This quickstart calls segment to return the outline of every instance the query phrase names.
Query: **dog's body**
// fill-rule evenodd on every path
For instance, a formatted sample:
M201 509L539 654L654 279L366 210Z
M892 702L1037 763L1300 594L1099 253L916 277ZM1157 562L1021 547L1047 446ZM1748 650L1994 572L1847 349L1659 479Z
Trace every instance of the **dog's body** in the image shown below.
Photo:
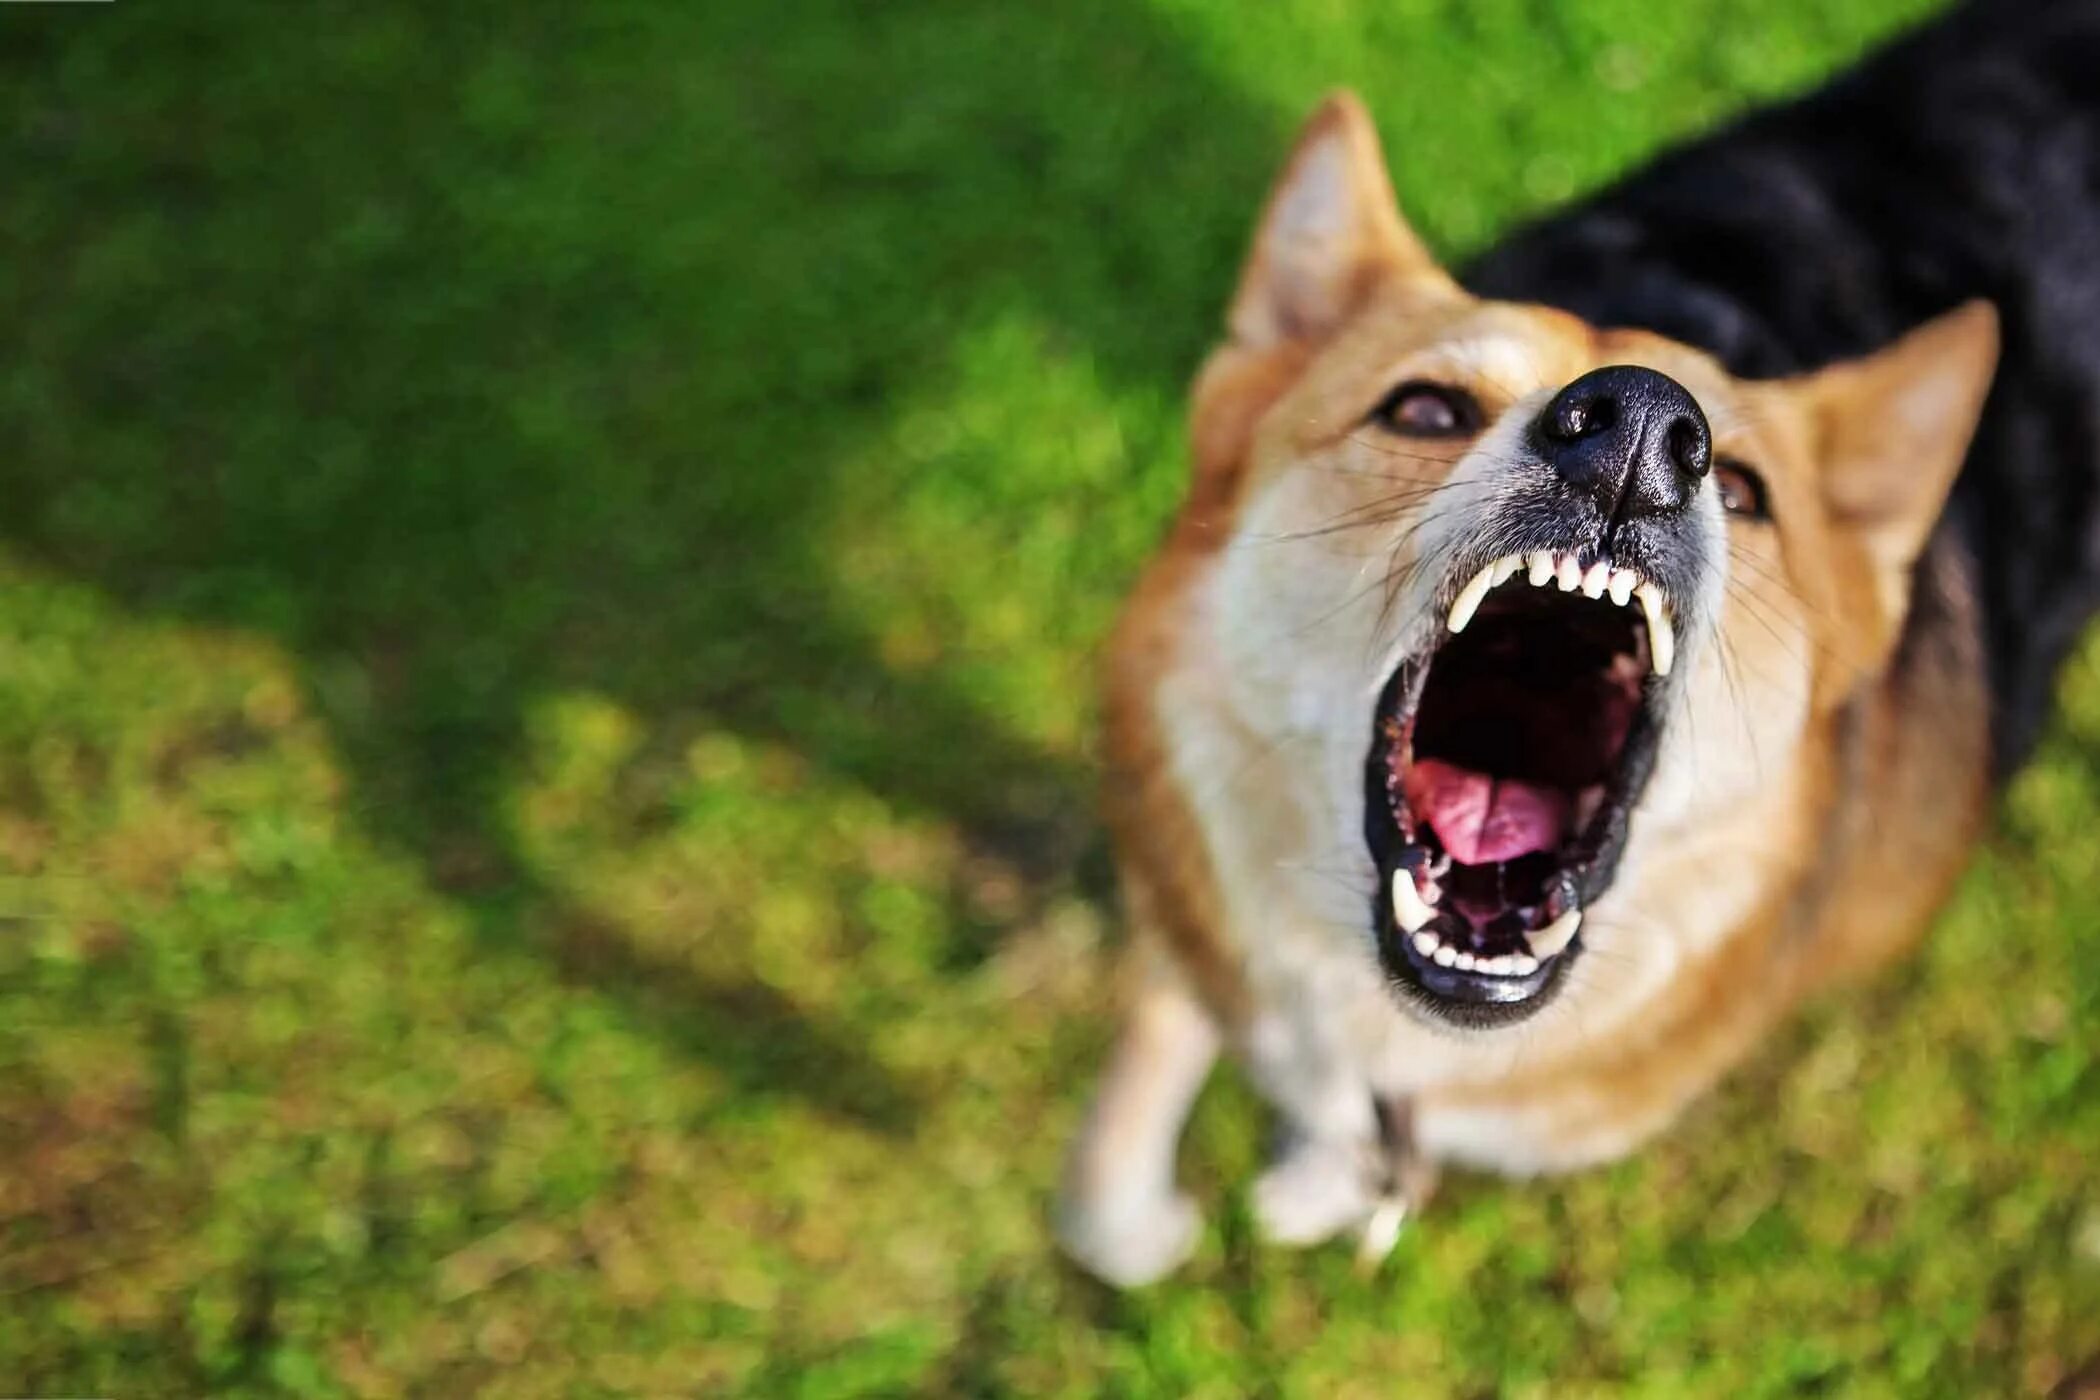
M1316 116L1270 202L1221 347L1194 393L1194 486L1174 533L1139 585L1109 651L1109 810L1134 928L1133 1006L1070 1168L1060 1222L1068 1248L1103 1277L1134 1283L1172 1268L1194 1241L1196 1214L1171 1184L1178 1128L1219 1047L1230 1045L1286 1119L1284 1153L1255 1189L1256 1217L1272 1239L1310 1243L1364 1222L1398 1113L1419 1156L1523 1173L1565 1169L1625 1153L1714 1081L1810 989L1889 957L1920 933L1958 875L1999 775L2030 745L2059 665L2100 586L2100 176L2100 4L1958 12L1808 100L1754 116L1494 250L1456 287L1398 222L1369 124L1348 100ZM1597 771L1554 788L1534 740L1482 725L1533 726L1501 673L1529 665L1545 719L1600 749ZM1611 633L1638 583L1649 632ZM1544 599L1602 596L1621 605L1602 620ZM2004 367L1989 398L1997 321L1979 297L2005 316Z

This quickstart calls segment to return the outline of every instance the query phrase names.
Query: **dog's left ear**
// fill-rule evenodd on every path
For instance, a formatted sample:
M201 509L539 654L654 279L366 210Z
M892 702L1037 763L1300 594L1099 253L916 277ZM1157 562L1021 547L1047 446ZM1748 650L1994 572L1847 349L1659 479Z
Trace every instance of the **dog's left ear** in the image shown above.
M1864 546L1884 623L1892 627L1907 613L1910 575L1965 458L1995 370L1999 348L1998 317L1990 303L1977 299L1934 319L1873 354L1820 371L1799 383L1808 396L1817 441L1822 493L1833 524L1851 533Z

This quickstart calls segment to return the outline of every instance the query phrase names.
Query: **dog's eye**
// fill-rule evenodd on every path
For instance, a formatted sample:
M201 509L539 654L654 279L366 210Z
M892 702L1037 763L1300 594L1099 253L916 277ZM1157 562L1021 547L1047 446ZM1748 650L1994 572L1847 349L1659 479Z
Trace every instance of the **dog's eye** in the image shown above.
M1713 475L1723 507L1728 513L1755 520L1770 519L1765 483L1756 471L1737 459L1720 456L1713 463Z
M1482 418L1477 402L1462 390L1421 381L1409 381L1392 390L1371 413L1371 421L1394 432L1408 436L1430 438L1468 435L1478 430Z

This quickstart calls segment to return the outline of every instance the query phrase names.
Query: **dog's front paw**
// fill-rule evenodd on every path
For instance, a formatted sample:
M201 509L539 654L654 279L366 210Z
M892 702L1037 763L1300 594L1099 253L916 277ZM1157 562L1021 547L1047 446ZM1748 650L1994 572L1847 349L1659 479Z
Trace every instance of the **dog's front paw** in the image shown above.
M1287 1246L1306 1246L1321 1243L1364 1220L1374 1204L1366 1183L1361 1153L1350 1145L1300 1140L1258 1179L1253 1190L1252 1210L1258 1231L1269 1242Z
M1175 1194L1105 1212L1070 1200L1060 1204L1055 1230L1061 1246L1076 1263L1103 1281L1119 1287L1133 1287L1153 1282L1179 1266L1193 1251L1201 1233L1201 1214L1191 1199Z

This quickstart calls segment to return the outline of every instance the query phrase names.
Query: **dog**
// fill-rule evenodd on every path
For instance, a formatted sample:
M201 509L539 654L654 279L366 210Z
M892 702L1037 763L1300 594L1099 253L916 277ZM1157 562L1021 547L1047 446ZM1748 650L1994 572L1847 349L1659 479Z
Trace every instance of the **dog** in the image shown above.
M1269 1241L1302 1246L1355 1232L1374 1259L1447 1163L1527 1176L1613 1160L1665 1127L1809 992L1884 963L1920 936L1963 868L1999 781L2027 754L2100 583L2100 5L2082 1L1964 8L1906 36L1808 98L1757 112L1493 248L1459 277L1442 270L1402 219L1366 109L1342 93L1312 115L1265 205L1217 347L1193 383L1188 498L1113 631L1105 662L1106 809L1131 931L1125 1021L1067 1165L1056 1221L1067 1253L1105 1281L1134 1286L1173 1270L1200 1235L1198 1211L1173 1181L1178 1134L1216 1055L1229 1048L1282 1119L1278 1154L1252 1189L1254 1221Z

